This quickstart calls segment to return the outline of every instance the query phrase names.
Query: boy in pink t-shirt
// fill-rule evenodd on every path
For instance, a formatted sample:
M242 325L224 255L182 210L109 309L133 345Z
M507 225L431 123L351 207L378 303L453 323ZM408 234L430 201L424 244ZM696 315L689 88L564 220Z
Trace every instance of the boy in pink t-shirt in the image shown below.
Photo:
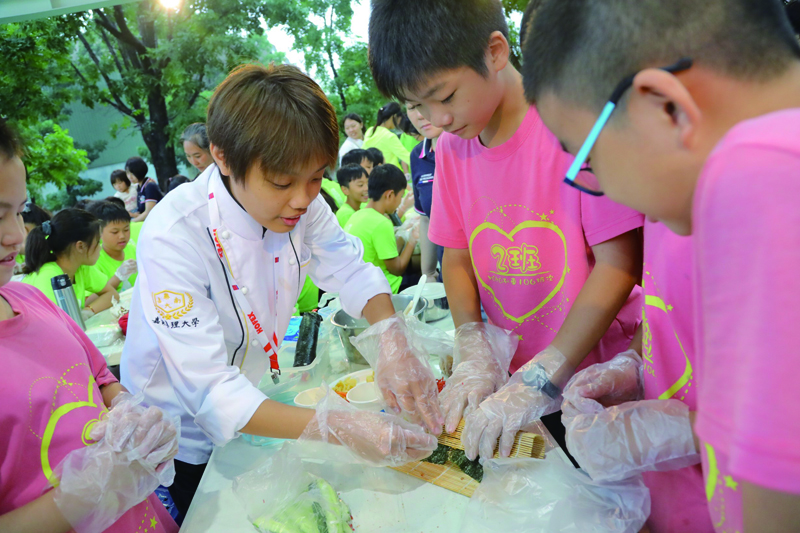
M453 432L463 413L467 414L463 440L468 457L491 454L500 435L500 452L507 455L518 429L559 408L559 389L577 367L610 358L628 347L639 318L639 290L633 292L641 267L640 214L603 198L587 198L557 182L572 160L524 98L521 76L509 61L508 30L500 3L475 0L435 2L375 2L370 21L370 60L376 83L383 92L399 98L445 132L439 139L429 238L445 248L442 274L457 331L453 373L440 397L448 431ZM511 373L523 369L506 386L508 361L498 361L483 338L462 339L461 326L480 322L482 308L491 322L517 336L519 345L510 364ZM396 50L423 50L420 54L396 55ZM439 21L431 26L418 24L420 20ZM510 394L516 398L514 403L501 400ZM459 50L451 55L440 52L449 49Z
M107 406L124 391L107 367L104 358L78 326L36 288L18 283L9 283L16 257L25 235L21 214L26 202L25 173L14 136L0 119L0 360L3 370L0 374L0 388L3 392L0 413L0 531L38 530L54 533L72 530L128 533L147 530L153 533L174 533L179 529L152 491L158 484L143 467L145 459L134 465L125 457L134 452L159 453L165 464L177 453L177 434L173 423L160 419L149 419L119 402L109 413ZM127 442L138 442L138 449L128 448L118 431L123 411L133 433ZM164 430L166 438L149 441L157 447L147 448L148 438L159 436L149 430ZM82 453L93 449L103 452L92 457ZM157 448L165 445L166 454Z
M678 0L667 3L614 2L589 4L583 10L570 10L567 2L547 2L537 12L524 48L524 72L527 97L537 101L544 120L579 162L590 155L597 179L573 181L586 191L601 192L658 220L680 235L693 234L694 320L696 358L693 381L697 389L697 414L675 408L674 399L625 403L597 412L578 437L592 433L613 447L616 462L607 459L598 474L611 470L635 472L658 467L659 458L682 449L684 459L701 452L711 521L718 532L753 531L764 532L797 531L800 520L800 395L796 383L800 362L797 356L800 284L795 268L800 256L800 48L780 0Z

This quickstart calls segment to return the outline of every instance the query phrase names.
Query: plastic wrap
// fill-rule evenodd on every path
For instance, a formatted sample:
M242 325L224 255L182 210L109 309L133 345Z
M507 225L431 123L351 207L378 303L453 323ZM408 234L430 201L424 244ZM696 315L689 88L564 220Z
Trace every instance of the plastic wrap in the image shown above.
M499 450L501 455L507 457L511 450L517 432L544 416L557 411L560 407L561 399L560 395L555 398L549 396L530 379L532 372L538 370L542 378L550 379L567 364L567 358L551 345L518 370L510 379L508 383L481 403L478 409L467 417L462 437L462 441L468 457L473 460L479 453L481 457L492 457L499 438Z
M386 402L396 413L403 412L415 423L424 423L430 431L439 434L444 422L438 403L438 391L433 371L426 353L418 345L402 313L398 313L392 317L372 325L357 337L351 339L352 343L364 357L375 371L375 380Z
M160 485L171 486L175 474L173 457L177 453L180 428L179 418L169 416L158 408L141 406L141 395L133 396L124 392L118 395L107 418L96 424L89 433L96 443L70 452L54 470L54 500L58 508L77 533L98 533L108 528L133 506L143 501Z
M650 513L650 495L640 476L620 482L604 484L592 481L586 474L559 460L515 459L492 459L483 462L484 474L483 480L469 502L460 531L464 533L485 533L503 531L549 533L639 533Z
M592 400L606 407L643 399L644 395L643 367L641 358L633 349L616 356L608 362L592 365L574 375L569 381L564 390L562 408L565 413L592 412L593 408L590 403L585 407L586 402Z
M624 479L648 471L664 471L682 468L700 463L700 456L694 442L688 406L678 400L647 400L627 403L607 408L592 400L585 400L585 404L594 406L593 412L563 414L562 421L566 429L566 441L569 451L587 473L596 481L612 481Z
M408 422L396 415L385 413L359 410L347 403L325 385L326 395L317 405L315 416L298 440L319 442L340 445L338 452L346 451L349 456L348 462L359 462L373 466L397 466L427 457L437 446L436 438L426 433L422 427Z
M453 351L453 372L439 396L440 405L445 419L445 426L448 433L454 433L462 418L472 413L482 401L508 382L508 369L519 342L518 337L498 327L482 322L464 324L456 330Z

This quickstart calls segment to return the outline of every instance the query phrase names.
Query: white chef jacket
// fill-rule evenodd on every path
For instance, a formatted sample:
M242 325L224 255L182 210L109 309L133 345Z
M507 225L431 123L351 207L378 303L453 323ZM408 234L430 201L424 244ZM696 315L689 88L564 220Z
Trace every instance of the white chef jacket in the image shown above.
M266 397L256 386L269 367L269 357L255 339L255 329L233 297L209 231L209 192L214 191L220 214L218 233L232 274L269 339L282 340L307 273L318 287L330 292L339 292L343 310L358 318L369 299L378 294L392 292L380 268L364 262L361 241L344 233L324 199L317 197L291 233L277 234L266 230L241 208L227 191L214 164L193 181L169 193L150 213L137 242L138 273L129 318L127 337L121 360L122 384L133 393L143 392L147 405L155 405L181 417L181 434L177 459L192 464L206 464L214 444L222 445L236 437Z

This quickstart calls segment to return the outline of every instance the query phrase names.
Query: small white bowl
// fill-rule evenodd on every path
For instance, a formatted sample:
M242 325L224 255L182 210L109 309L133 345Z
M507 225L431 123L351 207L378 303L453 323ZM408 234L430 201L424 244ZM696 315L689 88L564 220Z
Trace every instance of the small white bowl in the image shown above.
M347 393L347 400L354 406L360 409L379 411L384 408L382 396L377 386L374 382L364 382L357 385Z
M325 391L321 386L303 391L296 395L294 402L297 406L308 408L314 408L325 396Z

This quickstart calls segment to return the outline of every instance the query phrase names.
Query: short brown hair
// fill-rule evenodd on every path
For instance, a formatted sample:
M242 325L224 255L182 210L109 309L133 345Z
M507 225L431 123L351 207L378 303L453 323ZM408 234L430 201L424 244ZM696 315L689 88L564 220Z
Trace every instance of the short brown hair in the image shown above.
M335 110L317 83L294 66L273 64L268 67L250 64L236 67L216 89L209 103L206 127L210 142L221 150L234 180L243 183L249 167L257 163L265 173L291 174L315 158L321 158L329 166L335 166L338 155L339 132Z

